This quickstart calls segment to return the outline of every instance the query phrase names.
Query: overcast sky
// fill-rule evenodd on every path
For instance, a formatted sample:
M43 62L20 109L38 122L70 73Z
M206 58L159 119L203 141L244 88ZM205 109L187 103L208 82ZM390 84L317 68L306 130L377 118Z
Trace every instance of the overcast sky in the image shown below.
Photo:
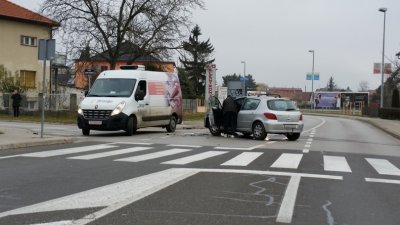
M383 25L383 13L377 10L381 7L388 8L386 20L386 62L395 60L395 54L400 52L400 0L394 0L233 0L204 0L206 9L193 12L193 22L199 25L203 34L200 38L203 40L210 39L215 48L215 56L218 70L217 75L219 83L223 81L221 77L231 73L243 74L244 64L240 61L246 61L246 74L252 74L256 82L265 83L272 87L294 87L311 90L311 81L305 81L306 73L312 70L312 55L309 50L315 50L315 72L320 72L320 81L314 81L314 89L326 86L330 75L341 89L348 87L357 92L360 81L367 81L371 90L377 88L381 82L381 77L372 73L373 63L382 61ZM36 12L43 0L10 0Z

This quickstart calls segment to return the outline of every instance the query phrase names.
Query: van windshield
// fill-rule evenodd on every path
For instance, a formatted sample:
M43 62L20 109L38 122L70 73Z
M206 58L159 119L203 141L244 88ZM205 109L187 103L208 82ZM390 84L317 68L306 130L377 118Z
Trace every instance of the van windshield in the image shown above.
M87 97L127 97L131 96L136 83L136 79L126 79L116 78L112 78L110 79L98 79L95 81L88 94Z

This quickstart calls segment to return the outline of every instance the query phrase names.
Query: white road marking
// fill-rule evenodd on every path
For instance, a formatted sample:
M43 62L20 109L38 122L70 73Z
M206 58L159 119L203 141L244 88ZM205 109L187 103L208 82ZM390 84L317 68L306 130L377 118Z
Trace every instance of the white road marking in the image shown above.
M284 221L291 221L292 216L297 195L298 185L301 177L325 179L343 180L343 176L337 176L317 174L293 173L285 172L222 169L202 169L174 168L120 182L59 198L28 206L0 213L0 218L12 215L17 215L33 213L57 211L58 210L73 210L99 207L103 209L85 216L84 218L73 221L72 225L85 225L101 218L113 212L148 196L176 183L201 172L212 173L227 173L252 174L278 176L287 176L291 177L279 210L278 219ZM49 223L44 225L62 225Z
M32 205L4 212L0 213L0 218L12 215L26 214L31 213L48 212L60 210L67 210L91 208L106 207L79 220L74 221L73 225L83 225L91 222L134 202L163 189L188 177L192 176L199 172L199 171L187 169L170 169L120 182L96 188L86 191L55 199Z
M305 153L309 153L309 149L303 149L303 151L301 152Z
M23 154L19 155L21 156L28 157L35 157L42 158L56 156L72 154L77 153L92 151L93 151L106 149L118 147L117 146L106 144L98 144L100 145L83 146L79 147L62 149L38 152Z
M269 141L265 144L272 144L278 142L276 141Z
M164 162L161 164L170 164L179 165L183 165L198 161L203 160L209 158L227 153L227 151L208 151L206 152L200 153L198 154L185 157L169 161Z
M130 157L113 160L115 161L134 162L139 162L163 157L177 154L187 152L192 150L190 149L182 149L175 148L171 149L163 151L141 155Z
M129 153L153 149L152 147L131 147L133 148L128 148L119 150L104 152L92 154L84 155L80 156L70 157L68 159L88 160L94 159L107 157L112 156Z
M278 216L277 217L276 222L283 223L291 223L297 196L298 188L300 183L301 177L299 176L292 176L286 189L285 194L280 207Z
M149 143L137 142L114 142L110 144L125 144L140 145L153 145L153 143ZM143 140L151 140L149 139L140 139Z
M311 145L307 144L303 146L306 148L311 148Z
M352 171L348 163L347 162L345 157L339 156L325 156L324 154L323 158L324 164L324 170L327 171L347 172L352 172Z
M37 224L30 224L33 225L71 225L75 224L73 222L75 221L58 221L56 222L43 223Z
M318 128L322 126L326 123L326 120L322 119L320 119L322 122L316 126L307 130L303 131L303 133L310 132L310 131L314 131Z
M368 162L379 174L384 175L391 175L400 176L400 169L395 166L387 160L383 159L366 158L366 159Z
M314 135L309 135L310 138L314 138Z
M297 154L287 153L283 153L272 165L271 167L276 168L282 168L297 169L301 160L303 156L303 154Z
M311 145L312 143L312 141L308 141L307 140L306 145Z
M368 178L365 178L366 182L384 183L389 184L400 184L400 180L396 180L384 179Z
M226 162L220 165L225 166L246 166L252 162L256 159L261 155L264 154L261 152L244 152Z
M310 138L306 141L312 142L313 140L314 139Z
M199 169L183 168L179 168L182 169L195 170L199 172L222 173L231 173L252 174L264 175L279 176L298 176L308 178L328 179L337 180L343 180L343 176L326 175L320 174L313 174L301 173L287 172L271 171L251 170L228 169Z
M180 147L195 148L200 148L203 146L191 145L181 145L175 144L171 144L166 146L173 147Z
M265 145L259 145L255 146L247 148L231 147L214 147L214 149L225 150L241 150L250 151L260 147L262 147Z

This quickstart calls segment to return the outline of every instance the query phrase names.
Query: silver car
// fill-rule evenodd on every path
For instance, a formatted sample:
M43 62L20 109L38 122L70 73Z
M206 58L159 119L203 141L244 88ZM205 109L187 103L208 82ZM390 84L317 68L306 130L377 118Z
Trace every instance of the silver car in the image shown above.
M304 126L303 120L303 116L293 101L284 98L265 95L256 97L256 96L241 97L235 100L238 109L237 120L237 126L236 131L243 133L244 136L253 136L254 139L259 140L264 140L268 133L281 134L286 135L289 141L294 141L299 138ZM205 125L210 131L212 135L219 136L224 132L223 125L222 105L217 97L212 97L210 109L205 119Z

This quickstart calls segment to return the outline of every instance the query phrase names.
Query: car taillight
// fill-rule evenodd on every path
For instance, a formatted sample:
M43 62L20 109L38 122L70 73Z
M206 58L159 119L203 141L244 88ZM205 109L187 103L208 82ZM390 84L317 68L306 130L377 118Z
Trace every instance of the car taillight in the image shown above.
M303 120L303 116L302 113L299 117L299 120L302 121Z
M271 113L264 113L264 115L267 119L276 120L277 120L277 118L275 114Z

